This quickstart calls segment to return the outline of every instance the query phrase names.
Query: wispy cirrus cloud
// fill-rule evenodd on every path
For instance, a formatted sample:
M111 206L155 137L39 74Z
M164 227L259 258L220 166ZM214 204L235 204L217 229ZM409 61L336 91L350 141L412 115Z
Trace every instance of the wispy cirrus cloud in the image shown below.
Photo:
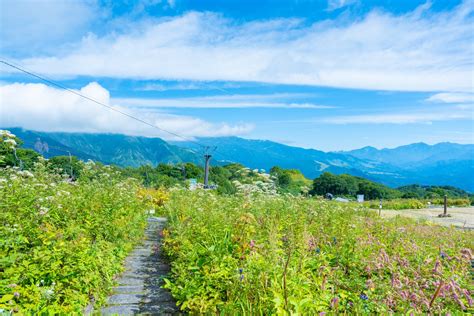
M337 116L315 120L322 123L335 124L431 124L437 121L470 120L474 120L474 115L472 107L467 109L459 108L452 108L452 109L435 112L393 113L379 114L354 115L352 116Z
M328 5L327 10L331 11L342 8L347 6L352 5L358 2L358 0L328 0Z
M309 96L313 94L297 93L277 93L273 94L233 94L196 97L166 98L117 98L112 100L117 104L129 107L171 108L261 108L281 108L294 109L298 108L317 109L327 109L336 108L333 106L316 104L302 101L294 101Z
M24 128L41 131L87 132L118 133L133 135L160 137L167 139L176 139L170 135L136 121L63 90L56 89L42 84L30 84L15 83L0 86L0 126L9 127L20 126ZM238 124L214 123L190 116L176 115L154 109L131 109L117 104L110 97L109 92L97 83L91 83L82 88L79 92L98 101L158 126L164 129L187 137L202 136L220 136L243 135L253 130L253 125L249 123Z
M216 90L221 91L226 93L230 93L227 89L236 89L249 86L256 86L248 83L228 82L219 82L219 83L196 81L184 81L186 82L168 83L156 83L158 82L147 83L141 86L135 88L136 91L157 91L161 92L166 91L189 90L205 90L209 91Z
M438 93L431 96L426 100L432 102L449 103L470 103L474 104L474 93L464 93L450 92L447 92L443 93Z
M333 20L319 21L309 25L298 19L278 19L261 21L241 22L225 18L218 14L193 12L180 16L144 21L125 31L103 35L90 34L77 43L61 50L60 54L16 60L20 64L41 73L57 76L101 76L119 78L143 79L247 81L286 84L310 85L364 89L405 91L446 91L463 92L472 90L473 45L474 37L472 30L474 5L472 1L467 0L451 11L432 12L427 5L405 14L397 15L379 10L373 10L363 17L353 20L341 16Z

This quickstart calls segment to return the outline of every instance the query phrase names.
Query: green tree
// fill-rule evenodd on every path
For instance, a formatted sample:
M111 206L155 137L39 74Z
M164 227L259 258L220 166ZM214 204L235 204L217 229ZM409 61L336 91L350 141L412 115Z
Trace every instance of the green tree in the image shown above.
M73 156L69 157L70 156L57 156L49 159L48 161L48 165L51 170L58 169L63 173L70 175L71 177L75 179L79 177L83 169L83 166L81 162L77 157Z
M328 172L325 172L318 177L319 178L314 179L313 184L313 188L310 194L323 195L330 193L336 195L342 195L347 194L344 188L344 184L342 180L336 175L332 174Z

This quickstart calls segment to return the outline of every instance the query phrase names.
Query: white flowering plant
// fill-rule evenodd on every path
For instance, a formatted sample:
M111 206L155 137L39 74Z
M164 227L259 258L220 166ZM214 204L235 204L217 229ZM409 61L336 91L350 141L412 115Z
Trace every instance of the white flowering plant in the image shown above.
M406 218L384 219L361 205L340 204L288 194L271 195L255 194L220 196L208 191L174 191L163 211L169 219L163 249L172 261L171 275L167 278L165 287L169 289L184 311L190 314L249 315L420 315L468 315L473 309L472 264L474 249L474 232L423 224Z
M8 130L0 130L0 166L4 165L6 162L7 155L12 154L17 147L19 142L20 142L18 138Z
M146 224L146 211L148 206L137 194L139 183L132 179L124 179L112 168L90 163L86 165L80 179L72 183L67 176L51 171L47 161L39 159L30 170L21 170L17 167L8 166L0 169L0 263L0 309L9 312L17 312L21 314L57 314L61 315L80 314L92 297L99 306L104 301L114 282L114 276L121 271L123 259L136 242L140 240Z

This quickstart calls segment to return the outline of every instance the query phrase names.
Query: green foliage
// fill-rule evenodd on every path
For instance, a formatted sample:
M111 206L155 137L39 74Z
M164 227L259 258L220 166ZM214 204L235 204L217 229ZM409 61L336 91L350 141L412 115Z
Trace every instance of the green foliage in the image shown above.
M146 223L144 211L145 205L137 196L138 182L133 180L124 181L112 167L106 167L93 163L81 164L81 175L77 182L71 182L67 177L51 172L51 164L40 159L31 171L22 171L12 168L0 168L0 273L0 309L27 314L79 314L92 298L100 305L113 284L115 275L122 270L122 261L135 242L141 238ZM63 159L56 159L53 164L60 164Z
M0 130L0 167L13 166L18 167L22 169L31 169L36 161L37 162L40 155L33 150L29 149L18 148L22 143L22 141L14 135L8 131L4 130Z
M447 206L450 207L467 207L471 205L471 200L467 198L448 198L447 201ZM430 203L434 205L444 205L444 199L439 199L434 199L430 200Z
M394 200L383 200L382 203L383 209L399 210L406 209L420 209L428 207L427 203L416 199L396 199ZM379 202L377 201L368 201L363 204L370 208L375 209L379 209Z
M311 186L311 181L305 178L303 174L299 170L291 169L285 169L275 166L270 170L270 174L276 178L276 183L278 187L280 193L289 193L295 195L302 194L306 194L309 190L310 184Z
M185 175L187 179L201 179L204 177L204 173L203 168L200 167L192 163L187 163L184 165L185 171Z
M272 197L260 195L248 196L219 196L210 192L194 192L174 191L164 210L169 220L169 230L164 232L164 249L172 262L172 273L166 284L183 309L193 314L253 315L286 314L316 315L322 312L352 314L391 314L428 313L439 314L460 311L468 304L470 281L470 262L474 245L474 232L427 226L405 218L385 220L375 215L376 213L357 206L289 196Z
M366 179L345 174L340 175L336 175L326 172L313 181L313 188L310 193L317 195L325 195L328 193L341 196L351 196L353 197L357 194L363 194L367 200L371 200L383 198L386 199L393 199L401 196L400 192L383 185Z
M71 156L72 157L66 156L57 156L49 159L48 162L48 167L53 171L63 174L67 174L73 179L77 179L81 175L83 168L83 164L77 157Z
M29 170L33 168L35 162L37 162L40 156L36 151L29 149L17 148L15 151L5 155L5 164L2 166L15 166L23 168L21 169Z
M403 193L403 198L407 198L428 199L443 198L446 194L448 198L467 198L471 195L469 193L461 189L451 186L425 186L415 184L407 186L400 187L397 189Z

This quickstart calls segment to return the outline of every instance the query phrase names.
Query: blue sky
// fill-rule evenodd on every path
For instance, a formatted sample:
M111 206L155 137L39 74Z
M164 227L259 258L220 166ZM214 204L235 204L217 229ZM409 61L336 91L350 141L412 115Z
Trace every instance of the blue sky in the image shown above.
M365 146L392 147L415 142L436 143L446 141L474 144L474 30L474 1L355 0L233 1L150 0L136 1L61 1L49 0L27 1L0 1L0 55L2 59L51 78L84 94L186 137L240 136L245 138L268 139L292 145L328 150L346 150ZM173 138L102 108L71 94L46 85L5 66L0 66L0 126L16 126L43 131L106 132Z

